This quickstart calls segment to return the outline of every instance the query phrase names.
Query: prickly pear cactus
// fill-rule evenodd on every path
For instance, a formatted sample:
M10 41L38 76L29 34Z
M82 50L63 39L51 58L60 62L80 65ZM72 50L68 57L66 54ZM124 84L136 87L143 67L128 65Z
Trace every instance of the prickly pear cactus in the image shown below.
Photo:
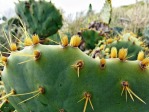
M32 0L28 0L30 1L19 1L18 5L17 3L16 6L16 11L17 15L21 18L24 23L25 23L28 30L31 34L38 34L41 38L45 38L54 34L62 27L62 15L60 13L51 2L47 2L43 0L38 1Z
M127 112L148 112L149 108L149 93L148 89L149 85L149 71L148 69L149 59L141 56L143 55L138 55L138 60L132 61L127 60L127 49L120 49L118 55L113 49L112 52L114 58L110 59L105 59L95 60L84 54L81 50L76 47L81 43L81 38L77 35L72 37L69 46L68 43L68 38L65 37L61 38L61 45L43 45L39 44L39 40L37 36L33 36L32 40L26 39L24 43L27 45L23 50L17 52L16 46L11 46L11 53L9 57L2 56L1 58L4 69L2 72L2 79L4 83L7 95L1 98L0 99L8 98L8 99L18 112L83 112Z
M103 58L104 56L104 55L109 58L111 56L109 55L110 53L109 51L111 51L112 47L116 47L117 49L118 50L122 48L126 48L128 51L128 56L129 60L136 60L137 58L138 53L141 51L147 52L148 49L145 48L146 44L145 46L145 43L137 38L136 35L131 32L127 33L123 33L123 34L118 36L118 37L106 39L102 41L101 40L98 44L99 47L96 47L92 53L90 54L95 55L96 52L98 51L103 52L102 55ZM107 49L109 49L108 52L107 53Z
M139 40L136 36L136 35L130 32L131 33L125 33L120 36L117 38L114 39L116 40L112 42L107 44L106 48L110 48L111 49L112 47L116 47L118 50L122 48L127 48L128 50L128 56L130 60L136 60L137 58L138 53L142 50L145 51L145 44L144 42Z
M99 22L95 21L91 23L90 24L88 28L81 29L81 31L77 33L82 37L82 42L80 46L80 49L89 50L90 48L90 50L94 49L99 42L100 41L104 39L104 37L108 37L107 38L111 36L112 32L112 30L109 26L109 25L102 22Z
M95 30L86 29L84 30L83 30L79 33L82 38L83 41L80 47L83 47L83 49L94 49L96 45L97 43L98 45L98 41L103 39L104 37L100 35L100 33L99 32Z

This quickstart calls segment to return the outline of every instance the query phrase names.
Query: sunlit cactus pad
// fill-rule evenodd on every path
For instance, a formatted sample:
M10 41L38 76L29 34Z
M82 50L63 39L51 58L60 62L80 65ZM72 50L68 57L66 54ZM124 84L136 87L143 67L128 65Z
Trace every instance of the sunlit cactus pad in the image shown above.
M149 108L149 89L148 91L149 83L149 71L147 67L149 61L147 58L142 61L127 61L125 58L125 54L124 49L120 51L118 58L95 60L89 57L76 47L71 47L78 44L75 41L77 37L74 37L74 42L71 42L71 46L62 47L61 45L44 45L38 44L26 47L20 51L13 51L9 57L3 61L5 62L5 66L2 75L2 79L4 83L8 98L10 102L18 112L83 112L127 112L148 112Z

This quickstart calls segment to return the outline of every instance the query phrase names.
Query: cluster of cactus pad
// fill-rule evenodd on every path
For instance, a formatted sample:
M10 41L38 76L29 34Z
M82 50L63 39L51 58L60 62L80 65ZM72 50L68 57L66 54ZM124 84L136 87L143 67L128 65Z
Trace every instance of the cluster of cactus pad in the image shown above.
M123 47L123 48L127 48L128 50L128 54L129 60L136 60L137 58L138 53L141 51L145 51L145 43L140 40L136 37L136 35L131 32L127 33L125 33L120 36L119 36L115 38L114 38L116 41L113 40L113 42L109 42L109 44L107 39L107 44L106 48L110 48L115 47L119 50L120 49ZM111 40L110 38L109 41Z
M101 42L100 40L97 46L93 51L91 54L93 57L99 56L97 57L103 58L101 57L108 58L110 57L110 52L113 47L116 47L117 51L118 50L122 48L124 48L128 50L128 56L129 60L136 60L139 52L143 51L144 52L148 52L148 48L147 48L145 43L138 38L137 38L135 34L131 32L122 32L124 33L120 34L117 36L113 38L107 38L109 39L104 38Z

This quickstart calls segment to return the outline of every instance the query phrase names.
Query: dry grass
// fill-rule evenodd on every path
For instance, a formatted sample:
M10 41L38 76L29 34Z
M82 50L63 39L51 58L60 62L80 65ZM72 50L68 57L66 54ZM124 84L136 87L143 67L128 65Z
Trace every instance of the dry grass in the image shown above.
M138 4L134 4L129 6L125 6L113 9L113 13L112 18L111 26L118 26L123 27L128 30L130 30L136 33L137 33L139 29L143 29L142 30L149 24L149 4L148 4L141 2L136 3ZM120 19L123 20L125 21L120 21Z
M129 30L135 33L138 33L139 31L143 32L144 28L149 25L149 4L142 2L138 2L138 3L126 6L115 8L113 8L112 16L112 20L110 26L113 27L121 27L125 29L125 30ZM61 31L66 32L67 32L72 35L77 33L82 28L87 28L89 25L89 23L96 20L97 21L99 21L99 13L97 13L93 12L92 14L88 15L84 12L79 12L74 16L70 15L67 17L65 17L64 24L64 25Z
M62 32L66 32L72 35L77 34L77 32L81 31L79 30L83 28L88 28L90 22L91 23L92 21L99 20L99 13L95 13L93 12L89 14L88 14L84 12L77 12L75 16L71 15L70 15L67 17L65 17L64 22L64 24L61 30Z

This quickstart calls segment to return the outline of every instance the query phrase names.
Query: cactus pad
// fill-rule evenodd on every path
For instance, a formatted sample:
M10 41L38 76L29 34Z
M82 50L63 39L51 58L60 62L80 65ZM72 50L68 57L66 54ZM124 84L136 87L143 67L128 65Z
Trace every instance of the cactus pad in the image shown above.
M51 2L47 2L43 0L39 1L29 0L31 1L21 1L17 4L16 5L16 11L17 15L21 18L24 23L25 23L28 30L31 34L38 34L41 38L45 38L56 33L62 26L62 15L60 13Z
M45 45L37 44L37 45L25 47L23 50L19 51L12 52L10 56L7 59L4 69L2 73L2 79L4 83L6 91L8 95L8 99L18 112L31 112L29 111L38 112L82 112L80 111L87 112L106 112L124 112L129 111L134 112L139 111L148 112L149 108L148 103L149 105L149 93L148 89L149 85L149 71L147 67L149 63L149 59L145 59L142 61L133 61L121 60L117 58L111 59L107 59L95 60L91 58L75 47L69 47L71 46L63 47L60 45L55 46L49 45ZM119 53L119 55L123 55L123 53Z

